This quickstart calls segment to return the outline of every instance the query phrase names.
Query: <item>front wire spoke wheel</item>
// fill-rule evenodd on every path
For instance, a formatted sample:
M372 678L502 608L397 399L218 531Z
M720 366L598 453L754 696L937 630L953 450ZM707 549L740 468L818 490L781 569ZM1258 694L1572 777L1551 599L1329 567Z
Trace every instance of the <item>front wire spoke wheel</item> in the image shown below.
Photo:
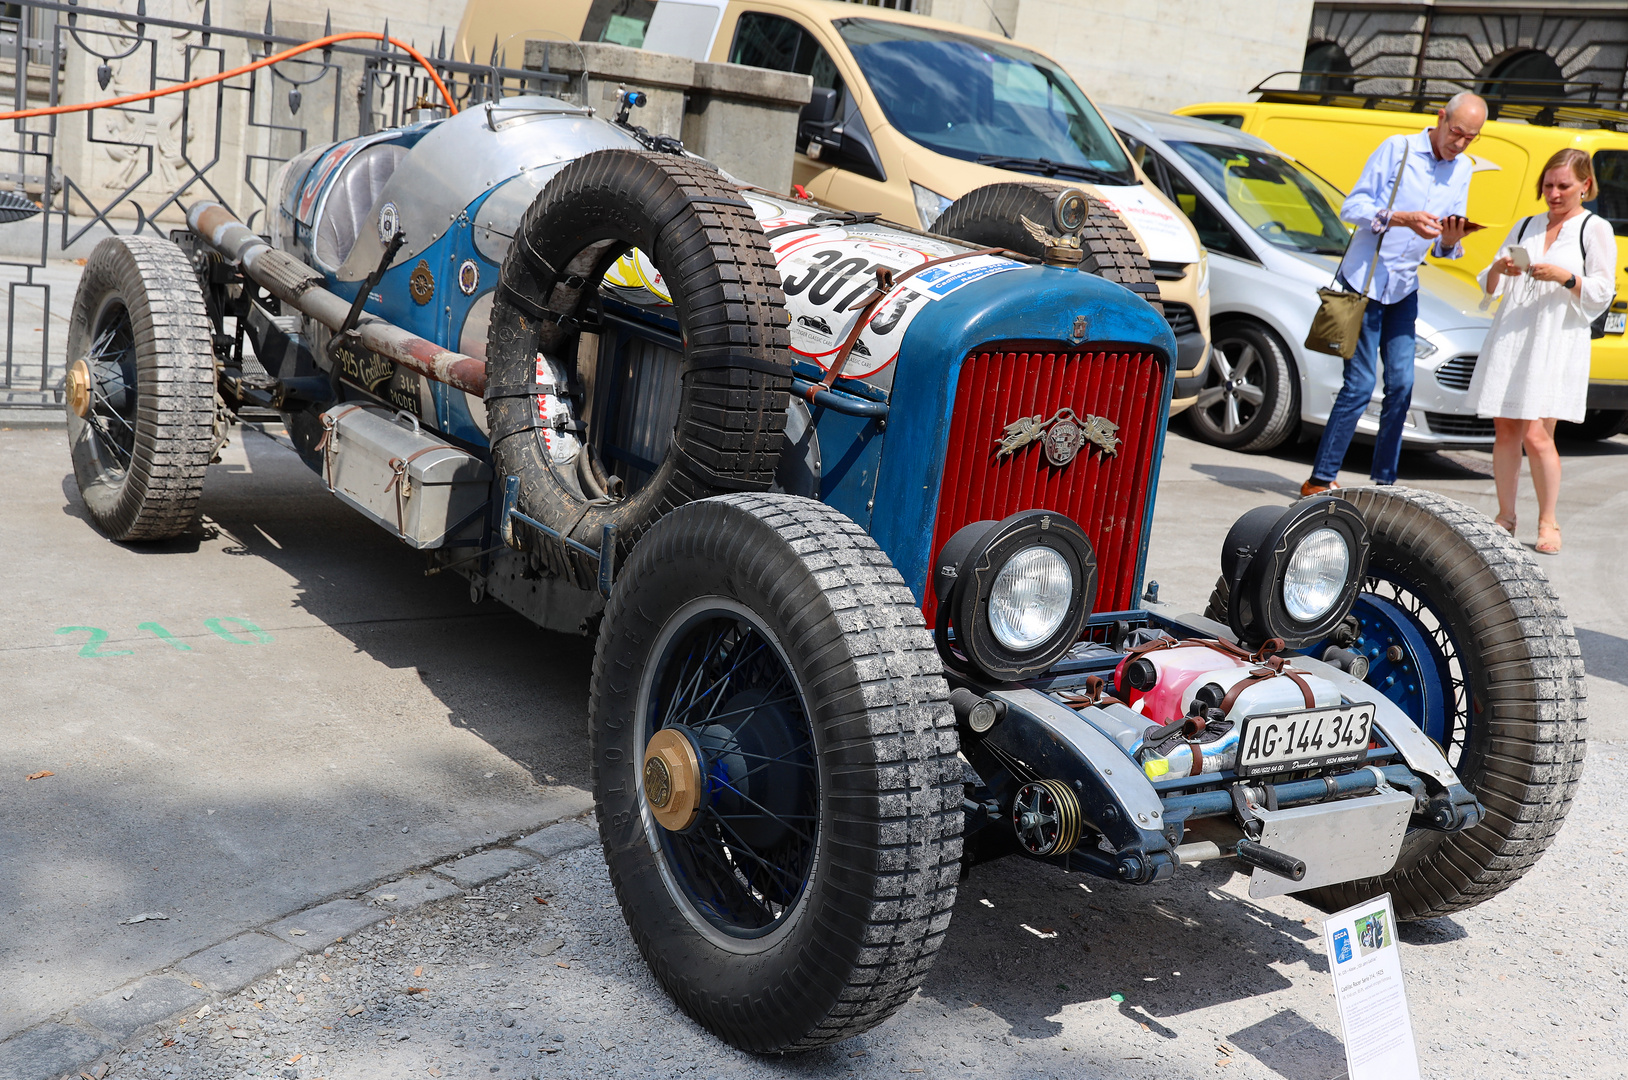
M841 1041L876 1026L918 989L945 934L959 876L963 772L941 664L912 593L876 543L853 520L814 500L779 494L740 494L691 502L667 514L641 539L620 571L601 626L590 707L596 809L610 877L636 944L658 980L686 1014L735 1047L761 1053L809 1049Z
M648 736L662 727L679 730L697 746L702 804L696 822L684 832L669 832L647 811L644 826L653 845L660 848L674 896L718 933L746 940L774 932L802 895L815 857L819 790L813 732L800 696L784 692L793 678L781 654L751 615L722 604L711 608L704 604L674 631L662 663L653 674Z

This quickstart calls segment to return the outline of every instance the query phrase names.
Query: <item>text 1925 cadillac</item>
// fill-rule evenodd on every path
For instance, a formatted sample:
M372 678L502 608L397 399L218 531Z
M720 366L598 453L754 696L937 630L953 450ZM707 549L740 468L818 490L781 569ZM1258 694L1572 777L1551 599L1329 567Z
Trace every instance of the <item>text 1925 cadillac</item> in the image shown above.
M1251 896L1295 892L1331 910L1388 889L1402 918L1438 916L1490 898L1536 862L1566 814L1581 768L1585 734L1581 660L1567 617L1529 556L1481 514L1428 493L1374 487L1248 512L1230 527L1207 616L1180 615L1143 582L1148 531L1171 390L1172 334L1146 293L1145 263L1112 215L1077 191L983 190L944 216L957 241L736 185L674 144L553 99L524 96L313 150L284 166L273 187L267 242L214 203L196 204L175 240L109 238L88 261L73 310L68 397L74 470L93 520L114 539L172 536L193 521L224 409L277 408L300 452L338 496L447 569L546 628L598 634L590 707L597 821L615 890L642 955L684 1011L729 1042L758 1052L805 1048L849 1037L884 1020L918 988L945 936L959 878L968 864L1013 853L1131 885L1156 887L1187 863L1229 857L1251 870Z

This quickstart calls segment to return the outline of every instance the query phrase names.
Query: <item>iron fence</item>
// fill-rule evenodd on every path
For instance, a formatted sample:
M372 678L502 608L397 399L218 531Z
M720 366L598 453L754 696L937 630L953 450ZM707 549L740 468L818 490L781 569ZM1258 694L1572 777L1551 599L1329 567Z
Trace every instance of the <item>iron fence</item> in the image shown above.
M0 407L46 407L61 404L67 319L77 272L73 259L106 234L167 233L183 221L185 206L204 197L221 202L252 226L263 223L270 180L280 165L311 146L398 125L440 109L439 91L423 66L387 41L344 41L203 86L88 112L17 117L0 126L0 281L4 281L5 355L0 371ZM270 5L259 30L215 25L208 0L196 22L149 14L144 0L125 10L39 0L0 5L0 112L18 112L145 93L232 71L318 37L280 34ZM568 78L554 71L505 67L495 48L488 64L451 59L445 31L426 58L460 109L517 93L557 92ZM322 37L333 34L331 15Z

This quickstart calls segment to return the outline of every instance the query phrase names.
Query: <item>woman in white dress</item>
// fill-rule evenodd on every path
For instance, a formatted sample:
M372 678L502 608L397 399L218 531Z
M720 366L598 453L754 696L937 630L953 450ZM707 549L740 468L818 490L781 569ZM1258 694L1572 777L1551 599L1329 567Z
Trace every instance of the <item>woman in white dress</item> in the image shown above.
M1548 205L1548 212L1520 220L1511 230L1501 254L1479 277L1489 300L1502 294L1502 303L1490 327L1468 392L1479 416L1495 419L1494 473L1499 509L1496 521L1513 535L1516 525L1516 494L1523 445L1529 462L1539 509L1537 552L1557 555L1562 541L1555 515L1562 467L1553 436L1556 420L1579 422L1584 418L1591 349L1590 323L1610 305L1614 290L1615 237L1609 223L1581 206L1597 194L1591 161L1585 152L1570 147L1555 154L1544 167L1538 193ZM1509 248L1522 249L1512 259Z

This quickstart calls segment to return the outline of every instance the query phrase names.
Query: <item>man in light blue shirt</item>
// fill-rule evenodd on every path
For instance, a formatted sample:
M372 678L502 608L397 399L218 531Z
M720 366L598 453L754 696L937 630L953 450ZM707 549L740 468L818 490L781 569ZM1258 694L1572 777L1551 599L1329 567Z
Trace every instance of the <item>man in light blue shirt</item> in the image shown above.
M1437 125L1413 136L1390 136L1374 151L1342 207L1341 218L1357 227L1338 272L1345 288L1356 292L1374 269L1362 331L1354 356L1345 362L1344 379L1323 432L1311 477L1301 488L1303 498L1340 486L1335 481L1358 421L1372 400L1379 360L1383 359L1384 393L1371 473L1378 484L1395 483L1404 426L1413 386L1419 265L1428 254L1455 259L1462 255L1461 241L1468 229L1465 212L1473 164L1463 153L1486 121L1486 103L1474 94L1460 93L1439 111ZM1387 208L1399 171L1401 178L1391 210Z

